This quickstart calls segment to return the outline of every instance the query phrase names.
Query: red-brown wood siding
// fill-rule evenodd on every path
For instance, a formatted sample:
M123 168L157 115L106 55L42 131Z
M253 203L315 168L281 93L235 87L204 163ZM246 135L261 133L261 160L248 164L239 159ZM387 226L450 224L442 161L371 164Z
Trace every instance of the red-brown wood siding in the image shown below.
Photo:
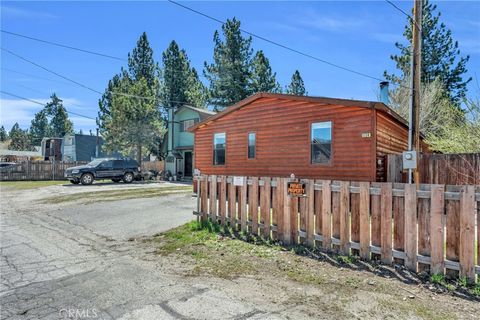
M377 142L376 150L377 156L382 156L388 154L397 154L407 150L408 146L408 128L398 122L387 115L381 112L376 112L377 125L376 133L377 131Z
M372 181L375 177L375 154L374 135L372 124L373 110L368 108L325 104L309 101L303 101L263 97L239 109L195 130L195 167L205 174L268 176L288 176L293 172L297 177L365 181ZM333 155L331 164L310 164L310 123L321 121L332 121L332 147ZM226 163L222 166L213 166L213 134L226 132ZM247 137L249 132L256 132L256 159L247 159ZM372 138L362 138L363 132L371 132Z

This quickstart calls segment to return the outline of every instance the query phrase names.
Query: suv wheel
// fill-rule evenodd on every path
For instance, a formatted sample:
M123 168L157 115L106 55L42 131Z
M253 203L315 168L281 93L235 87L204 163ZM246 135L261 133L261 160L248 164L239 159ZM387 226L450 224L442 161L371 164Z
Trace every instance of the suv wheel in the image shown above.
M93 175L89 173L87 173L82 175L80 181L82 184L83 185L91 185L93 183L94 179Z
M134 175L132 173L128 172L124 174L123 181L125 183L131 183L133 181L134 177Z

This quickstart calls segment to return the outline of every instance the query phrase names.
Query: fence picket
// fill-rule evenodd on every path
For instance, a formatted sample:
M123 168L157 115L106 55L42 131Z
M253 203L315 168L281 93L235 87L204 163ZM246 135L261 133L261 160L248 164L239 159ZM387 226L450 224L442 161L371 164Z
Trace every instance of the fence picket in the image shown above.
M256 235L260 234L258 232L258 220L259 222L258 215L258 187L259 189L258 181L258 177L252 177L252 185L249 186L249 197L248 202L249 208L249 217L251 217L252 223L252 234Z
M211 216L212 222L215 223L217 222L217 177L216 175L212 175L210 180L209 197L209 212Z
M200 181L201 187L200 185L201 195L201 209L200 209L202 214L201 218L202 222L206 222L208 218L207 214L208 212L208 177L206 174Z
M369 259L370 255L369 251L370 247L370 212L370 197L369 192L370 182L360 182L360 244L360 256L364 259Z
M323 234L322 227L323 229L322 220L322 191L320 190L314 190L314 204L315 224L315 233L320 235L324 235ZM316 185L322 182L319 180L315 180Z
M284 238L284 214L283 210L284 206L284 197L286 197L284 189L285 179L283 178L277 178L277 185L275 189L276 199L276 208L275 208L277 219L276 223L277 229L276 235L278 240L283 240Z
M431 189L430 216L430 245L431 265L430 272L433 274L444 274L444 236L444 226L443 222L444 210L444 185L434 185Z
M233 178L232 176L232 181L229 183L228 188L228 204L229 210L230 226L235 230L237 229L236 216L236 187L233 182Z
M220 218L222 226L226 226L226 177L221 175L220 180L221 178L220 184L219 203L219 210Z
M287 186L289 180L287 179L283 179L283 181L282 185L284 193L283 202L283 220L284 224L283 233L283 241L286 245L291 244L292 240L291 233L292 226L291 225L291 200L292 198L286 194Z
M392 247L392 183L383 183L381 189L381 258L383 263L387 264L391 264L393 256Z
M268 238L270 237L270 213L271 200L270 202L271 196L271 177L266 177L262 179L264 180L264 184L260 190L261 208L260 210L263 224L262 233L263 237Z
M315 229L314 219L315 219L314 203L315 199L314 180L309 180L308 182L307 197L307 206L306 221L307 243L309 246L314 247Z
M239 187L239 199L238 208L241 224L241 230L245 232L247 231L247 222L248 218L247 213L247 177L243 177L243 185Z
M406 184L405 187L405 230L405 252L406 256L405 261L405 266L409 269L416 272L417 270L417 208L416 185L414 184Z
M461 186L460 211L460 254L459 258L460 262L460 277L466 277L471 284L475 281L475 265L474 261L475 243L475 186Z
M350 209L350 191L349 193L350 182L342 181L340 185L340 240L341 242L340 249L343 254L348 255L350 254L350 217L349 213Z
M331 248L332 227L331 214L331 197L332 199L331 190L331 180L322 180L322 207L321 205L322 233L323 237L322 246L325 250L330 250Z

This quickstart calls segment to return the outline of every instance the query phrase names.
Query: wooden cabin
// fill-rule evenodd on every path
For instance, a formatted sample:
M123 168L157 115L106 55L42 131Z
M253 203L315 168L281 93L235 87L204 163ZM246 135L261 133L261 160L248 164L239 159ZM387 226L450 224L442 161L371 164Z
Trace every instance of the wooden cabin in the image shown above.
M191 127L190 131L194 133L195 168L203 174L286 177L293 173L298 178L311 178L360 181L385 181L385 155L400 153L407 149L408 126L406 121L383 103L377 102L268 93L258 93Z

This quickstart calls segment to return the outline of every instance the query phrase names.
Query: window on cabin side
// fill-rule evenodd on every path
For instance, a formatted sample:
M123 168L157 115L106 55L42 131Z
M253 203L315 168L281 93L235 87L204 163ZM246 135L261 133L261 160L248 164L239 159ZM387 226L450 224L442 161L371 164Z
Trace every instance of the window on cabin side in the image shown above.
M311 163L328 163L331 161L332 151L332 121L327 121L325 122L319 122L311 124Z
M248 135L248 159L254 159L256 155L256 133L252 132L251 131Z
M224 133L216 133L214 134L213 157L213 164L216 165L224 165L225 163L226 138L226 134Z

